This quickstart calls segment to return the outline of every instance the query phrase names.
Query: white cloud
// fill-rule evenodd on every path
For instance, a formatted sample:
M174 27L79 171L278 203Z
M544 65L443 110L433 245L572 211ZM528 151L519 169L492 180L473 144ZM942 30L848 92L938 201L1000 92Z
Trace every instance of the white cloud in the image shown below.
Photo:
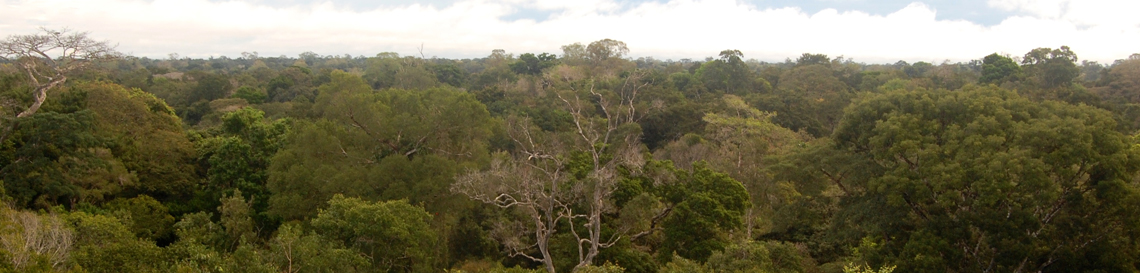
M1110 28L1133 28L1140 27L1140 16L1136 16L1137 11L1140 11L1140 1L1124 0L989 0L988 4L993 7L1011 11L1019 11L1036 17L1067 21L1084 26Z
M1128 15L1140 2L1128 1L1109 7L1106 1L1028 0L990 0L990 6L1024 13L989 27L965 21L936 20L934 10L918 2L885 16L828 9L811 15L794 8L760 9L732 0L676 0L644 3L625 9L612 0L559 1L549 0L465 0L446 7L415 5L366 11L352 10L327 3L276 8L254 2L190 0L0 0L0 36L33 32L38 26L65 27L92 32L92 36L120 43L120 50L140 56L162 57L169 53L198 57L227 55L234 58L244 51L259 51L262 56L291 55L306 51L328 54L374 55L388 50L407 55L416 54L421 42L427 55L454 58L487 56L496 47L512 52L559 52L561 45L611 38L627 42L633 56L652 56L660 59L713 57L722 49L740 49L749 58L777 61L806 52L840 55L867 62L971 60L997 51L1018 55L1035 48L1068 45L1084 59L1109 62L1140 51L1140 19ZM504 21L499 19L524 8L556 12L549 20L538 22L532 20Z

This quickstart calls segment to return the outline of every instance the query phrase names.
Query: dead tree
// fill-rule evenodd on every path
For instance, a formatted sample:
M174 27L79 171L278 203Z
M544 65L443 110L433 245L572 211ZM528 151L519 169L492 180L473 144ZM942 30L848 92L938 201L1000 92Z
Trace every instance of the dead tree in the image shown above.
M576 268L591 265L601 249L609 247L621 239L621 233L602 239L602 215L614 210L611 199L622 166L635 171L643 164L640 131L632 128L640 117L636 104L638 92L649 83L641 82L641 73L635 71L618 90L596 90L592 80L583 81L564 78L553 84L549 79L542 86L557 86L551 92L562 108L571 114L573 128L564 133L543 131L530 124L528 118L512 117L507 120L508 133L517 148L514 154L499 154L489 169L459 176L452 188L453 192L465 194L473 199L503 208L516 208L527 217L530 224L524 224L525 228L506 227L502 230L514 230L513 235L500 238L514 256L523 256L544 264L548 272L554 272L553 260L548 251L549 238L558 232L557 228L561 222L576 240L579 255ZM575 160L575 153L585 155L589 169L583 177L576 177L570 170L571 160ZM540 255L535 257L526 252L537 248ZM518 238L533 236L533 241L521 242Z
M577 199L569 182L570 178L565 168L566 157L561 156L565 151L561 142L531 125L529 119L513 117L507 120L508 131L511 138L519 147L519 152L513 155L501 153L496 156L488 170L468 173L457 177L456 182L451 188L452 192L464 194L473 199L505 209L516 209L528 219L516 226L502 226L496 228L495 235L507 248L512 256L522 256L543 264L549 273L555 272L553 259L549 251L549 239L556 233L559 221L578 216L571 207ZM527 254L534 249L538 250L539 256Z

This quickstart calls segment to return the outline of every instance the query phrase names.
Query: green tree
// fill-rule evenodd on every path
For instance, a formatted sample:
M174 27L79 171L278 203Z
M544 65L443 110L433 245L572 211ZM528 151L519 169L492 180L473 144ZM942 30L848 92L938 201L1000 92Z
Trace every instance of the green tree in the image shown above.
M662 266L660 273L702 273L709 272L707 268L702 265L698 262L674 255L671 261Z
M749 97L749 101L760 110L778 113L772 120L777 124L795 131L805 131L816 137L829 135L837 126L842 115L842 109L849 104L854 96L850 87L836 76L829 66L820 64L799 65L781 75L779 83L772 94L759 94Z
M195 182L192 161L195 152L192 145L183 130L181 121L170 107L162 100L139 89L127 89L119 85L108 83L83 83L75 86L71 92L75 92L85 97L84 105L95 115L96 136L111 142L106 144L116 159L129 171L137 177L138 182L128 189L130 193L145 193L163 200L191 195Z
M524 53L519 56L517 61L510 64L511 70L519 74L536 75L540 75L544 69L551 67L557 64L557 56L547 53L542 53L538 55L531 53Z
M99 146L99 140L94 134L93 119L90 110L70 113L42 112L22 120L21 125L11 136L0 154L0 181L4 182L5 191L19 207L35 206L46 207L58 204L72 204L80 199L82 195L79 185L72 183L71 174L78 174L91 169L98 168L101 162L91 149Z
M431 69L424 60L410 56L400 57L398 54L390 52L381 53L368 60L368 66L363 76L371 85L372 88L379 89L393 88L408 89L422 89L436 87L441 83L437 79L437 75L428 70Z
M220 223L225 233L227 250L240 248L248 242L254 242L258 239L253 220L250 216L253 214L250 203L245 200L240 190L235 190L231 196L223 196L220 201L221 205L217 209L221 215L220 219Z
M1117 116L1118 122L1122 130L1130 132L1140 128L1140 92L1136 92L1140 89L1140 54L1134 54L1128 59L1119 61L1106 71L1101 71L1104 75L1097 81L1097 87L1092 89L1093 93L1097 94L1113 111Z
M729 95L724 97L724 107L721 113L707 113L703 119L707 124L705 132L712 145L712 153L705 158L712 168L726 173L747 187L753 207L748 208L745 218L745 238L752 238L752 230L762 218L767 218L762 212L772 209L770 202L777 191L777 185L765 170L767 158L785 153L793 145L802 143L804 137L771 122L774 115L751 108L741 98Z
M793 245L786 243L748 241L727 246L724 250L715 252L710 256L706 265L712 272L807 272L809 268L805 268L806 260Z
M1034 81L1044 88L1050 88L1067 87L1075 82L1080 73L1080 69L1077 66L1078 59L1075 53L1071 51L1068 46L1063 46L1058 49L1042 48L1038 48L1026 53L1022 60L1022 64L1029 79Z
M981 76L978 81L981 84L995 84L999 85L1005 82L1018 80L1021 76L1022 70L1020 66L1009 57L994 53L984 57L983 60Z
M359 251L371 258L373 266L380 271L391 272L431 272L437 265L434 260L437 240L432 228L427 225L432 216L419 207L413 206L404 201L369 202L356 198L347 198L341 195L335 195L329 202L329 207L321 212L311 223L318 233Z
M796 59L795 64L797 66L822 65L827 66L831 66L832 60L825 54L817 54L805 53Z
M264 102L268 97L267 93L265 91L255 88L247 86L243 86L237 89L231 97L236 98L240 98L245 100L251 104L256 104Z
M68 221L78 235L75 241L75 250L72 255L75 265L85 271L92 272L153 272L162 270L162 250L152 242L137 238L127 225L113 217L76 212L68 216Z
M369 267L369 260L354 250L345 248L314 233L310 232L306 233L297 225L287 224L280 227L277 234L269 243L268 260L274 264L282 272L365 272Z
M105 205L105 209L109 211L124 222L136 237L148 240L157 240L164 239L172 235L175 218L168 213L167 207L155 199L145 195L141 195L130 199L123 198L115 199Z
M287 145L273 158L269 170L270 212L291 221L311 216L335 193L372 200L409 199L412 203L423 204L431 212L448 212L457 200L446 198L448 186L461 165L480 161L486 154L486 140L490 135L490 117L484 106L467 93L450 89L433 89L418 91L391 89L375 92L360 78L343 72L333 72L333 81L321 87L321 94L313 109L324 118L314 122L298 122L289 136Z
M210 101L229 96L233 88L227 76L218 74L201 71L192 71L186 74L189 77L196 83L190 92L189 102Z
M730 231L738 230L743 227L743 215L750 205L747 191L741 183L725 174L714 171L703 162L694 163L692 172L677 169L674 173L677 182L661 191L664 199L673 204L670 215L663 221L663 242L658 251L659 259L669 258L674 253L682 257L699 261L705 261L716 251L723 250L728 244Z
M771 86L765 80L757 77L742 59L744 55L738 50L725 50L720 52L720 58L703 64L698 69L696 75L708 90L743 96L758 91L763 91Z
M216 206L216 201L226 193L239 190L246 195L253 204L254 216L260 224L266 224L268 220L266 215L260 214L267 210L270 193L267 188L270 160L282 146L289 128L286 120L268 121L260 110L247 107L222 115L222 123L215 136L197 141L199 167L206 173L206 186L197 192L198 204L189 204L200 209L210 209Z
M837 148L868 168L873 175L850 183L859 185L867 191L846 196L840 214L854 214L866 235L881 235L891 239L883 242L888 264L897 264L901 271L957 270L974 271L990 268L1001 271L1079 271L1088 270L1129 271L1134 265L1117 261L1083 262L1084 257L1101 257L1107 251L1130 251L1136 247L1130 241L1108 238L1131 238L1120 226L1135 221L1135 190L1130 183L1138 166L1131 140L1114 130L1115 124L1107 112L1087 106L1077 106L1054 101L1032 102L1010 91L992 87L971 87L957 91L894 91L867 98L850 107L834 137Z

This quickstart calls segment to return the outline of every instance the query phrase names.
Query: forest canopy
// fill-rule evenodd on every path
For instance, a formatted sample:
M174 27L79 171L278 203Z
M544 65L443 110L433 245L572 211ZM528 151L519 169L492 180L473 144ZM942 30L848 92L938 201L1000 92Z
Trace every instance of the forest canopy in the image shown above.
M729 48L703 60L632 58L625 42L612 39L566 45L553 52L492 52L485 58L453 59L380 53L370 57L303 53L296 57L258 56L154 59L124 55L78 31L46 32L11 36L0 43L0 248L0 272L950 272L1129 272L1140 270L1140 53L1109 64L1085 61L1066 46L1038 48L1019 56L992 54L967 62L869 64L808 52L782 62L761 62Z

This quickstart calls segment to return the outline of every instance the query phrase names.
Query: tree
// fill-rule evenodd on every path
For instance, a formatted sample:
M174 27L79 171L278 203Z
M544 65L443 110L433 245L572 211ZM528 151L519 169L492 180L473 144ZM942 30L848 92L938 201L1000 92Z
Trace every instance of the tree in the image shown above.
M845 182L866 190L844 196L839 214L853 215L851 220L833 219L854 224L872 241L883 244L884 263L897 264L902 272L934 270L1031 272L1046 271L1070 272L1091 270L1130 271L1135 266L1129 262L1101 260L1087 264L1083 259L1121 250L1130 253L1137 249L1126 226L1135 223L1138 198L1132 181L1139 164L1133 142L1117 131L1109 113L1086 105L1073 105L1055 101L1033 102L1010 91L991 86L952 91L895 91L867 98L849 108L834 135L837 149L852 156L848 162L864 166L872 175Z
M758 109L778 113L772 120L777 124L795 131L805 131L816 137L829 135L839 122L844 107L849 104L853 96L850 86L839 79L828 65L820 64L798 65L791 70L785 72L780 78L775 92L771 94L759 94L749 97L749 101L756 105Z
M469 93L447 88L436 88L415 91L399 89L372 90L360 77L343 72L333 72L332 81L321 86L321 93L312 109L321 118L314 122L297 122L281 151L275 154L268 169L269 178L267 187L272 193L269 202L271 214L290 220L297 220L312 216L330 198L337 193L369 200L407 199L411 202L424 205L429 211L446 213L452 209L455 200L447 198L447 189L462 164L470 164L486 158L487 139L490 135L491 118L485 108Z
M561 46L563 53L560 58L564 64L571 65L578 65L585 64L589 57L586 48L586 46L580 43L575 43L573 44L565 45Z
M4 183L5 191L19 207L36 206L45 208L57 204L72 204L79 201L83 195L79 183L75 183L74 176L98 167L101 162L95 151L100 141L93 133L94 129L90 110L71 113L61 113L49 112L37 114L25 119L22 126L9 139L13 147L0 150L0 178ZM101 191L114 191L103 186L96 186L91 188ZM130 178L120 176L116 178Z
M125 189L129 193L145 193L163 200L190 195L195 183L192 162L195 150L183 130L182 123L173 110L162 100L139 89L128 89L115 84L98 82L77 84L73 90L69 91L69 95L85 96L84 104L94 115L95 135L111 143L104 144L114 154L114 161L121 162L125 169L136 176L138 181ZM96 202L101 200L93 199L84 201Z
M423 59L410 56L400 57L397 53L386 52L378 54L376 57L368 59L368 66L363 76L371 85L374 89L396 88L409 89L424 89L439 86L438 75L433 75L429 67Z
M223 196L220 201L220 205L217 209L220 214L220 223L223 229L227 240L226 244L227 250L238 248L247 242L253 241L258 238L256 232L253 220L251 217L252 213L251 208L251 202L247 202L240 190L235 190L231 196Z
M14 210L5 205L0 205L0 253L15 270L26 270L31 271L34 267L45 271L53 269L61 270L65 268L75 242L76 233L66 225L66 221L59 215L55 214L41 215L31 212Z
M263 90L247 86L243 86L235 91L231 97L236 98L240 98L245 100L251 104L258 104L264 102L267 98L267 93Z
M573 197L567 182L567 176L561 168L550 166L561 163L552 157L541 157L533 163L529 159L515 158L508 155L500 155L494 158L489 169L483 171L468 173L456 178L452 191L466 195L472 199L506 209L513 208L518 210L527 217L529 221L502 225L496 228L497 237L508 250L510 256L521 256L543 264L547 272L555 272L554 261L549 249L551 237L556 233L560 221L570 216L571 208L567 204ZM536 247L539 253L538 257L526 253ZM525 238L533 234L533 241ZM523 130L532 130L524 126Z
M710 257L706 265L712 272L804 272L810 271L805 266L806 260L793 245L788 243L748 241L727 246L723 251L714 252Z
M707 137L712 143L712 152L706 159L714 169L724 172L745 185L751 198L752 207L747 210L745 218L746 238L752 238L752 231L761 215L761 210L770 210L772 197L777 190L777 185L765 171L767 158L782 154L795 144L802 143L805 137L771 122L773 114L757 110L745 104L743 100L735 96L727 95L723 97L725 106L720 113L707 113L704 118L708 125L705 130Z
M817 54L805 53L796 59L795 65L798 66L819 65L830 66L832 61L826 54Z
M633 71L617 91L599 90L594 80L574 81L567 77L560 80L547 80L558 83L552 91L554 101L571 115L571 129L561 132L547 132L533 126L528 118L508 117L507 132L516 149L515 154L499 154L489 170L469 172L458 177L451 190L479 201L506 209L520 209L529 223L508 227L524 230L502 239L514 256L522 256L543 264L550 273L556 270L549 248L550 239L557 231L561 221L566 221L577 247L578 261L576 268L592 265L600 250L613 245L621 237L602 238L602 215L615 209L609 204L622 170L637 169L642 164L639 128L636 123L644 114L637 110L638 95L648 83L642 81L643 71ZM534 243L525 243L518 238L534 235ZM526 253L532 246L540 251L537 257ZM584 220L585 232L576 229L579 219Z
M710 169L706 163L702 161L694 164L692 171L677 170L673 172L674 182L660 190L662 198L672 205L663 223L663 240L657 254L660 260L666 260L675 253L685 258L704 262L716 251L722 250L729 244L728 232L742 228L744 212L751 206L747 191L741 183L725 174Z
M190 91L191 93L188 102L193 103L203 101L211 101L229 96L233 87L228 76L222 74L218 74L201 71L192 71L186 74L189 77L196 83Z
M118 218L122 219L126 226L133 232L136 237L148 240L154 240L165 239L167 236L172 235L175 218L168 213L168 208L164 205L150 196L141 195L134 198L119 198L107 203L104 207Z
M1063 46L1059 49L1041 48L1034 49L1025 54L1022 60L1022 64L1025 68L1026 74L1032 79L1036 81L1044 88L1069 87L1080 74L1080 69L1077 65L1078 59L1075 53L1071 51L1068 46Z
M557 64L557 56L547 53L536 55L532 53L525 53L520 55L517 61L510 64L511 70L518 74L537 75L541 74L544 69L551 67Z
M39 34L19 35L12 35L0 42L0 58L15 62L26 75L28 80L34 88L34 101L16 116L19 118L26 117L36 113L45 101L50 90L66 82L69 76L91 66L97 62L118 57L119 53L114 50L114 46L110 45L105 41L96 41L88 37L88 32L75 32L68 29L56 30L41 28ZM0 144L5 139L0 136Z
M90 272L148 272L161 271L162 250L152 242L137 238L121 220L116 218L102 215L94 215L82 212L75 212L68 216L69 223L80 236L76 236L73 259L78 267Z
M1098 82L1098 87L1092 89L1103 101L1112 106L1113 110L1119 117L1121 127L1127 131L1132 131L1140 128L1140 92L1140 55L1135 55L1129 59L1120 61L1107 70Z
M981 84L996 84L1000 85L1002 82L1017 80L1021 75L1021 68L1011 58L994 53L984 57L983 60L981 76L978 81Z
M725 50L720 52L720 58L711 62L704 63L697 71L696 75L705 85L707 89L741 96L758 91L766 86L770 88L764 80L757 77L742 59L744 55L738 50Z
M346 248L310 231L306 233L301 227L291 224L286 224L279 228L276 235L269 243L268 260L277 266L280 272L292 273L307 272L320 272L324 270L331 272L366 272L371 262L354 250Z
M609 39L604 39L592 42L586 47L586 51L590 60L596 64L605 61L610 58L620 58L629 53L629 50L625 43L620 41Z
M375 268L383 272L430 272L435 266L436 233L427 225L432 217L422 208L410 205L404 200L372 203L356 198L348 198L338 194L328 201L329 206L310 222L320 235L321 234L355 249L370 257Z
M239 190L252 202L254 212L250 214L262 225L272 221L263 213L267 210L270 193L267 186L269 178L268 170L271 164L271 159L282 146L289 128L286 120L268 121L260 110L248 107L222 115L222 125L215 136L197 141L198 161L205 174L206 184L195 193L202 204L194 204L200 209L211 209L223 194Z
M622 57L628 54L629 50L625 43L620 41L609 39L604 39L592 42L586 46L585 51L587 58L591 65L592 70L599 75L611 76L615 76L617 71L625 61Z

